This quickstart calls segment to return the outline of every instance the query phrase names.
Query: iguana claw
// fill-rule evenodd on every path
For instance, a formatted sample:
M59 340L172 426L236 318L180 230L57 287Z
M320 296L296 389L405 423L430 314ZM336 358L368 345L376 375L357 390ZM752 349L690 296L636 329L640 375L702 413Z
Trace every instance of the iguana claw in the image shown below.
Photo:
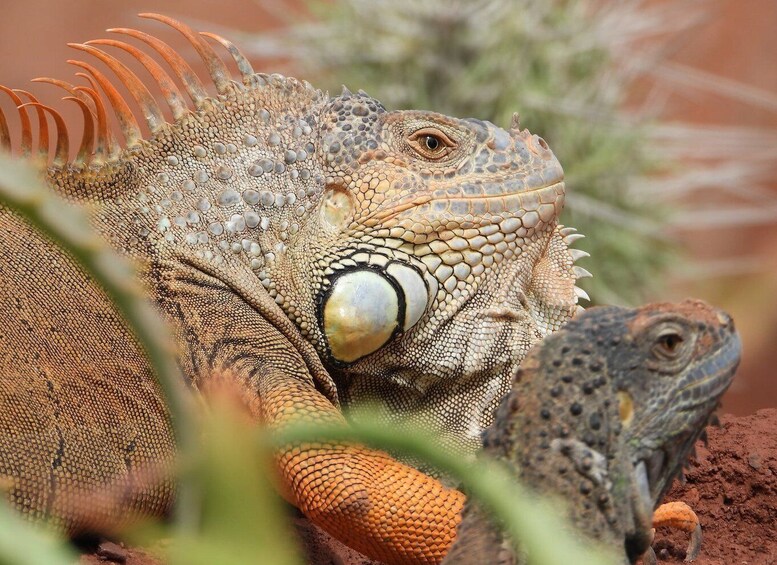
M700 551L702 540L702 531L698 517L689 505L681 501L675 501L669 503L663 504L654 512L653 521L653 527L667 527L681 530L691 534L690 540L686 553L685 562L691 562L695 560Z

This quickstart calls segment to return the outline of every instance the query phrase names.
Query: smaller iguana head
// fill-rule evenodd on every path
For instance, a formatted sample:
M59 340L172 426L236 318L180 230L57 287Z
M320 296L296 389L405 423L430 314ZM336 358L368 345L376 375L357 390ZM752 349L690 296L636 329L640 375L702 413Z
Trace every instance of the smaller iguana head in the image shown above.
M592 309L568 326L569 330L588 337L566 351L574 366L576 360L590 372L593 368L607 380L590 380L593 385L609 383L618 412L619 435L627 486L621 494L630 501L629 510L623 510L622 516L631 515L632 527L628 528L625 547L630 558L635 558L648 548L653 511L681 470L732 380L741 355L741 345L731 317L701 301L688 300L678 304L654 304L632 310L610 307Z
M660 500L671 484L671 480L679 473L695 443L702 433L713 411L718 407L720 399L731 383L741 355L741 343L730 316L700 301L689 300L678 304L658 304L648 309L638 310L636 315L625 321L625 341L622 354L613 356L610 369L617 392L624 437L643 488L648 488L653 505Z
M731 382L740 357L740 340L728 315L700 301L687 301L677 304L651 304L635 309L599 307L586 311L532 349L514 378L513 388L500 404L495 422L485 436L486 451L510 462L526 486L562 498L568 505L568 516L577 529L591 538L622 552L626 561L633 563L650 545L653 510L679 471Z

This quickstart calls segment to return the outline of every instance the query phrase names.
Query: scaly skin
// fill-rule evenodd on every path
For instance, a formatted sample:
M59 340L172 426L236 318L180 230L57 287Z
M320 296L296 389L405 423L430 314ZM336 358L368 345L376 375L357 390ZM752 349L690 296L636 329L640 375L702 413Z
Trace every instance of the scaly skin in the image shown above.
M515 378L513 387L500 406L486 438L486 452L506 462L526 485L545 495L555 495L566 504L568 518L578 534L611 548L626 563L632 563L650 547L652 513L681 467L733 377L740 355L740 341L729 316L697 300L676 304L655 304L636 309L608 307L590 309L530 351ZM480 563L507 564L522 561L513 554L507 541L474 504L467 503L458 538L444 563L459 564ZM684 507L666 506L668 516L682 516Z
M211 35L230 50L242 75L242 84L231 81L225 65L199 35L171 20L151 15L186 34L206 63L219 95L209 98L189 68L155 39L132 30L120 30L163 52L195 104L192 112L166 73L126 44L102 40L75 47L104 61L136 97L153 135L144 141L133 116L102 74L86 63L74 63L94 77L119 118L127 147L119 150L108 133L103 100L92 89L59 83L79 99L92 139L86 137L76 160L68 163L65 126L59 123L56 156L46 175L50 186L73 203L89 207L94 229L141 266L144 285L174 331L180 367L194 388L203 387L213 375L229 376L252 392L256 417L274 429L292 422L344 422L341 408L365 400L380 401L385 419L398 429L422 421L439 429L449 448L472 453L514 371L532 344L562 326L576 310L575 277L588 274L572 264L582 253L566 248L578 235L556 223L564 202L563 170L543 140L514 125L507 131L485 122L417 111L389 111L364 93L329 96L295 79L257 74L231 44ZM10 483L9 500L30 518L52 520L70 533L114 526L133 513L161 513L171 505L172 484L139 485L121 502L108 498L94 513L78 502L172 456L174 448L164 407L145 360L109 302L69 258L6 210L0 210L0 351L0 472ZM438 563L452 542L464 495L378 451L348 444L292 446L276 454L285 494L313 522L366 555L390 563ZM153 73L176 120L167 124L156 102L132 73L105 54L116 46L129 51ZM0 146L9 144L8 129L0 119ZM30 125L23 125L22 147L29 146Z

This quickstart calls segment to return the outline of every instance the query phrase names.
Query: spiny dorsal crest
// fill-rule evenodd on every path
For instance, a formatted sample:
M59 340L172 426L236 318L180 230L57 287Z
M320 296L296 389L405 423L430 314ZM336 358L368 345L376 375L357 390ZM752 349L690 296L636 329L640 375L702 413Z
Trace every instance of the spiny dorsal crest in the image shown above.
M192 104L190 108L177 84L153 57L129 43L112 39L102 39L69 45L102 61L119 79L135 100L153 138L166 129L180 127L192 112L207 112L229 95L247 91L260 92L263 97L282 97L287 105L296 104L303 106L326 96L307 82L284 76L255 73L247 59L233 43L217 35L206 32L198 33L185 24L160 14L142 13L140 17L156 20L177 29L189 42L205 64L218 96L211 98L199 77L181 55L158 38L137 30L126 28L112 28L107 31L134 38L146 44L167 63L182 85ZM40 103L34 95L22 90L12 90L0 84L0 89L9 96L18 109L21 128L19 150L25 157L33 153L33 131L28 109L35 108L39 125L37 153L44 162L48 161L50 139L46 113L54 119L57 131L51 171L100 169L107 164L120 164L122 151L137 151L144 143L141 127L128 104L106 75L90 64L79 60L68 60L83 71L75 75L88 81L88 86L78 86L62 80L45 77L32 80L51 84L65 90L69 95L63 99L78 104L83 114L84 132L76 157L71 161L69 157L70 145L67 127L61 115L54 109ZM97 47L108 46L125 51L142 65L156 82L173 117L173 122L167 122L160 105L138 76L117 58ZM227 66L204 38L211 39L226 49L237 67L242 81L235 82ZM118 121L125 144L124 150L110 131L107 108L100 94L101 89ZM12 151L12 140L6 118L0 108L0 150Z

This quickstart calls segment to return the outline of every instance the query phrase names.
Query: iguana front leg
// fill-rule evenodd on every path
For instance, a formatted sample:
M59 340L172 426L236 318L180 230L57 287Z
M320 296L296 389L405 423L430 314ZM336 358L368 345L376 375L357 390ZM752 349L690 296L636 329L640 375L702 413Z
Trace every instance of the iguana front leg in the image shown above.
M347 545L372 558L388 563L439 563L453 542L465 496L457 490L444 487L439 481L397 461L385 453L355 445L333 443L292 446L276 454L283 484L292 496L292 500L311 521ZM284 374L275 371L261 380L262 413L267 423L276 428L290 422L343 422L343 418L323 396L297 380L291 380Z
M388 563L439 563L453 541L464 499L463 494L379 451L359 446L334 442L325 444L291 445L276 454L282 493L315 524L368 557ZM212 375L228 375L249 391L249 407L258 420L274 430L292 423L346 424L335 399L326 395L328 377L314 357L304 358L309 344L298 334L278 306L265 295L240 298L245 289L231 287L201 271L181 271L173 265L173 272L163 272L161 295L167 297L162 307L170 313L179 335L189 335L191 353L185 370L203 384ZM203 327L218 328L218 331L202 332Z

